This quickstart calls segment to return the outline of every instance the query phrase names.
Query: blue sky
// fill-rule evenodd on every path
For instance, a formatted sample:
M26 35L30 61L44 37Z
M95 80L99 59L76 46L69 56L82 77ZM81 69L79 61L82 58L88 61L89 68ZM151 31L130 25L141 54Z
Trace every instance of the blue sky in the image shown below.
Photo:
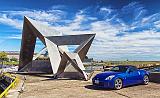
M125 59L134 60L160 60L160 6L159 8L160 0L99 0L37 0L39 1L33 0L0 0L0 51L19 51L21 43L21 37L23 22L23 16L27 16L31 18L41 22L46 25L47 25L64 34L75 34L96 33L96 36L92 46L89 51L88 56L98 60L127 60ZM37 41L36 50L37 52L43 48L43 46L40 41ZM70 47L71 49L74 47Z

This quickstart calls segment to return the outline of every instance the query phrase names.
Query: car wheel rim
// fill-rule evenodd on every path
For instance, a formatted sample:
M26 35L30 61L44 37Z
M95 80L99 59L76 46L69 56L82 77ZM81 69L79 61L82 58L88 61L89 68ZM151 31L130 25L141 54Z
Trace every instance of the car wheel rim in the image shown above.
M148 84L149 80L148 76L144 76L144 83L147 84Z
M121 79L117 79L115 82L115 88L117 89L121 89L122 85L122 83Z

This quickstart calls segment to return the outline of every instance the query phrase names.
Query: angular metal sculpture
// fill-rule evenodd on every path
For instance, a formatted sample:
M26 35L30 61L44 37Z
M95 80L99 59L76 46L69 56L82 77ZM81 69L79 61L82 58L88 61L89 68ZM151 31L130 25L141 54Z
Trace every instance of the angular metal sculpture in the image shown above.
M49 57L53 73L55 77L66 77L64 76L70 77L74 76L88 80L87 79L87 74L85 73L85 69L82 62L84 59L90 47L95 36L95 34L91 34L71 35L63 35L63 36L56 31L37 22L36 21L26 17L24 17L23 32L22 37L22 41L20 53L20 61L19 70L20 70L28 64L34 59L33 56L35 48L36 39L39 38L46 47ZM72 52L67 52L61 47L65 45L79 45L72 54ZM74 72L71 71L75 70L77 74L78 72L78 76L76 76ZM68 73L67 74L67 75L64 74Z

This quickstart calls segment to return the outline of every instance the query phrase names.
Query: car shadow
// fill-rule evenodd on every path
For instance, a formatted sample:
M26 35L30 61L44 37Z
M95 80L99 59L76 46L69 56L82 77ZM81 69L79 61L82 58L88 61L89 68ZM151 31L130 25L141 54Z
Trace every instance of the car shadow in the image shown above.
M144 84L133 84L135 85L131 85L123 87L124 88L128 88L135 87L143 85Z
M116 92L118 91L114 89L104 88L97 87L93 85L86 85L85 88L93 90L97 90L106 91L110 91L122 96L124 96L126 98L132 98L130 97L129 96L119 92Z
M92 85L86 85L85 88L95 90L102 90L113 91L111 90L115 91L115 89L107 88L100 87ZM143 85L143 84L136 84L134 85L126 86L121 89L129 88L134 87L135 87ZM146 85L144 85L144 86L145 86Z
M114 89L106 88L99 87L92 85L86 85L85 88L93 90L106 90L109 91Z

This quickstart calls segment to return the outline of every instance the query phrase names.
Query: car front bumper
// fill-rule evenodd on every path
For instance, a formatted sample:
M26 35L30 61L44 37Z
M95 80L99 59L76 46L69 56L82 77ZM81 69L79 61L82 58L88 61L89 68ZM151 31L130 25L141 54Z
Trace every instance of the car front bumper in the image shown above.
M93 85L97 87L104 88L114 88L114 81L112 80L92 80Z

